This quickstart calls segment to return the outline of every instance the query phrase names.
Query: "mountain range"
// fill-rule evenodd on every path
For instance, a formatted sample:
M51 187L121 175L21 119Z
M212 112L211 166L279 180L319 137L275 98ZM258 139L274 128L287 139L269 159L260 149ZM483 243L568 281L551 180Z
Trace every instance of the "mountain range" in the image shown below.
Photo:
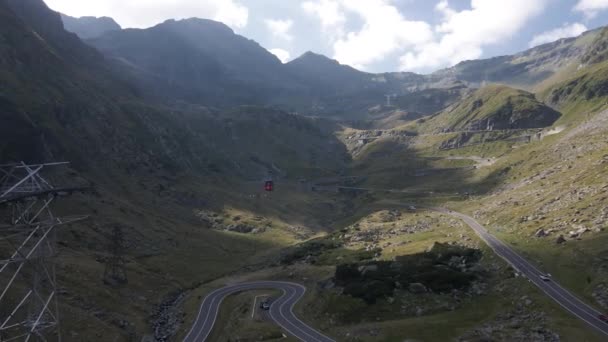
M66 340L139 340L149 334L160 340L184 336L184 324L198 311L198 296L218 282L261 277L300 279L320 300L299 310L338 337L353 328L374 340L376 329L388 340L404 340L402 323L423 327L407 331L421 341L448 317L455 325L445 327L447 337L478 334L481 320L528 315L532 323L500 323L494 331L513 326L534 336L547 329L557 330L566 338L588 339L561 316L552 316L550 305L533 295L544 315L526 312L536 305L520 304L516 313L502 314L503 306L526 301L520 292L529 286L516 277L451 218L415 212L393 204L418 201L423 205L447 205L484 220L491 229L540 261L582 297L592 300L608 280L603 265L608 214L596 205L605 203L606 99L608 95L608 28L601 28L512 55L465 62L425 75L407 72L366 73L310 51L286 64L254 41L239 35L222 23L204 19L169 20L147 29L123 29L110 18L73 18L50 10L42 0L0 0L0 161L70 161L69 180L86 181L95 191L76 196L58 208L59 214L90 213L91 218L59 233L62 253L57 260ZM464 244L483 257L477 273L489 277L466 292L434 293L425 290L413 299L405 287L375 303L341 293L332 277L336 269L366 270L366 262L396 262L401 254L422 255L421 267L428 263L428 253ZM120 228L124 232L129 286L109 287L99 280L109 255L112 230ZM264 193L262 186L270 178L276 183L274 193ZM450 262L450 274L463 267L456 254ZM227 328L220 336L237 340L244 336ZM571 224L584 229L585 239L569 232ZM239 297L230 303L249 308L251 303ZM584 286L577 283L579 272L590 277ZM478 304L474 302L483 291L491 293ZM420 279L432 278L443 263ZM558 246L550 236L569 241Z
M585 55L589 53L601 30L590 31L577 38L570 38L543 45L512 56L504 56L483 60L462 62L453 67L425 75L404 72L376 74L365 73L339 63L324 56L309 52L285 64L255 42L236 34L226 25L208 20L192 18L178 21L170 20L148 29L113 30L85 41L114 62L116 68L131 79L137 79L141 90L174 105L180 102L195 103L222 108L242 104L264 104L305 114L347 119L364 119L370 117L370 109L385 102L385 95L397 95L396 103L407 102L408 111L432 114L454 102L453 89L463 85L469 88L477 88L487 83L498 83L526 90L540 90L545 82L549 82L572 70L578 62L586 63ZM451 101L435 100L436 104L421 103L417 106L404 99L411 98L421 99L428 98L429 88L438 97L451 98Z

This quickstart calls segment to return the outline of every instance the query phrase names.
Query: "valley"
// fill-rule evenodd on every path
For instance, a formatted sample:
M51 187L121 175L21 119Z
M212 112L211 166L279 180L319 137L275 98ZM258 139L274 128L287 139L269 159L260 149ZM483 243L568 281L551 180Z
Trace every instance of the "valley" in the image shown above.
M4 163L70 161L61 178L93 189L74 194L53 207L58 216L87 215L88 219L57 230L56 278L61 326L53 334L65 341L192 341L191 330L214 341L605 341L608 327L598 316L608 311L608 183L606 179L608 160L608 28L601 28L509 56L463 62L431 74L363 72L311 51L287 63L220 22L204 19L169 20L147 29L123 29L110 18L72 18L53 11L41 0L0 0L0 160ZM1 206L0 261L10 257L11 206ZM125 282L109 279L104 274L118 252L124 260ZM0 299L0 325L9 317L17 298ZM19 290L28 286L33 270L16 279ZM258 296L270 297L269 311L256 306ZM13 280L0 270L0 285ZM264 184L271 179L274 191L265 191ZM0 327L0 340L11 340Z

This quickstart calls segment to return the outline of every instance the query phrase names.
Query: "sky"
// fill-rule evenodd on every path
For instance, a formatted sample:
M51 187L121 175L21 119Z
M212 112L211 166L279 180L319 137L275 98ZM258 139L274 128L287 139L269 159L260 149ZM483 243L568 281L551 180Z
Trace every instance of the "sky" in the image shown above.
M608 0L86 0L45 0L48 6L57 11L73 16L106 16L114 18L123 28L148 28L169 19L181 19L193 17L212 19L225 23L237 33L258 42L285 63L308 51L323 54L340 62L368 72L407 71L426 73L454 65L462 61L515 53L535 46L562 38L576 36L587 30L608 25Z

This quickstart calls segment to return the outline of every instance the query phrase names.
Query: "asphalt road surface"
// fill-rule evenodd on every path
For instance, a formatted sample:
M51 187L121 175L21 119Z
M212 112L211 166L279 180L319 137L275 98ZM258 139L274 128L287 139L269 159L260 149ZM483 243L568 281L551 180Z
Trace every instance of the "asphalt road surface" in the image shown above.
M324 335L307 325L297 318L293 312L293 308L298 301L302 298L306 291L305 287L296 283L273 281L262 281L258 282L245 283L223 287L212 292L203 300L197 317L190 331L183 342L202 342L207 340L211 333L216 321L221 303L226 297L232 294L245 291L263 289L277 289L282 291L283 295L279 298L271 303L269 314L272 320L277 324L287 333L305 342L335 342L334 340Z
M462 219L495 253L506 261L539 288L547 295L571 313L608 338L608 323L602 321L597 317L602 313L587 304L553 280L545 281L539 277L545 274L504 243L491 234L480 224L474 219L466 215L443 208L429 208L429 209L447 214Z

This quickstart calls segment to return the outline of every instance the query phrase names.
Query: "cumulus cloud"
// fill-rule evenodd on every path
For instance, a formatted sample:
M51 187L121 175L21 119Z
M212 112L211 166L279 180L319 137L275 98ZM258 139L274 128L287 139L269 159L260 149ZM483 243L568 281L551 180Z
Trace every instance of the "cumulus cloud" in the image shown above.
M587 31L587 27L580 23L575 23L573 24L566 24L561 27L538 34L533 37L529 44L530 47L534 47L543 44L553 42L562 38L574 37L579 35L586 31Z
M426 71L455 64L463 60L478 58L482 56L484 47L494 44L503 43L517 33L534 17L542 13L549 0L471 0L470 9L458 11L452 8L448 0L439 0L434 8L440 15L440 22L433 27L427 22L413 20L405 17L394 4L392 0L308 0L301 5L304 11L318 18L324 31L334 32L331 41L335 59L360 69L365 69L372 65L396 54L400 55L400 70ZM356 30L348 29L350 16L357 16L363 24Z
M240 29L247 26L249 13L248 8L234 0L174 0L170 1L162 0L115 0L93 1L69 0L44 0L53 9L72 16L109 16L113 18L124 27L130 27L143 28L153 26L168 19L181 19L193 17L207 18L223 22L235 29Z
M343 63L357 68L364 69L371 64L382 60L388 55L428 41L432 36L431 26L425 22L407 20L389 0L317 0L317 2L307 1L302 5L305 11L315 15L320 19L322 26L325 30L334 30L335 35L332 40L334 52L334 58ZM359 30L347 32L345 27L347 14L356 15L362 20L363 24Z
M548 0L471 0L471 9L456 11L450 8L447 0L441 0L436 8L443 16L442 22L435 27L435 35L432 40L416 45L412 51L407 53L400 58L401 70L427 70L452 65L464 60L475 59L482 56L484 46L501 43L509 39L523 28L528 21L543 12Z
M291 29L293 25L293 20L290 19L284 20L267 19L265 22L266 26L273 36L283 40L290 41L294 39L291 33Z
M599 12L608 9L608 0L579 0L577 4L575 5L574 10L577 11L582 12L588 17L594 17Z
M346 22L346 16L342 9L338 0L317 0L313 1L304 1L301 6L307 13L318 17L324 30L327 33L333 33L337 36L341 35L344 29L344 26Z
M269 52L270 52L276 56L282 63L286 63L290 60L291 54L287 51L283 49L276 48L274 49L270 49Z

